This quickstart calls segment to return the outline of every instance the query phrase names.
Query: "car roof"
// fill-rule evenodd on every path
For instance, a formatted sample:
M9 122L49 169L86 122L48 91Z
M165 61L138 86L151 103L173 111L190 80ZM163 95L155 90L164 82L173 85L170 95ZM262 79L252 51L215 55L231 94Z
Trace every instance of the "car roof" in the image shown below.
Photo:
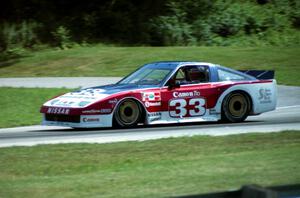
M215 66L215 64L205 62L189 61L161 61L157 62L153 62L146 65L150 65L156 67L163 68L161 67L166 68L168 68L173 69L179 67L177 66L194 65L205 65L211 67Z
M147 64L145 65L148 65L152 67L171 69L176 69L182 66L197 65L202 65L207 66L213 69L214 70L215 68L219 68L226 71L240 75L250 80L255 80L256 78L247 74L241 72L237 70L226 67L219 65L211 63L206 62L190 61L158 61L160 62L155 62Z

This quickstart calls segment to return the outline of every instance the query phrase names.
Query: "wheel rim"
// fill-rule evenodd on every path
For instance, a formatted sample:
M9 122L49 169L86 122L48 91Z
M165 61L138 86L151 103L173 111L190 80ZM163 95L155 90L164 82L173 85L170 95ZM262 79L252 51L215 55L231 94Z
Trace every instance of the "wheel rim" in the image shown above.
M228 109L230 114L235 117L240 117L244 116L247 112L248 107L248 103L245 97L241 94L235 94L233 95L232 95L228 103Z
M139 109L137 104L136 103L136 102L129 100L125 101L119 106L118 114L121 122L126 125L130 125L135 123L138 120L139 116Z

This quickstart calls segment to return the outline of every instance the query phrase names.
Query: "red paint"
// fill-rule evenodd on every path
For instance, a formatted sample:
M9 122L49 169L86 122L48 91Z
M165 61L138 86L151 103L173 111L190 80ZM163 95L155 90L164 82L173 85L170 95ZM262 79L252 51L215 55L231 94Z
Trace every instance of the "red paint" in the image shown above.
M223 92L229 88L234 85L246 84L265 83L271 83L273 80L258 80L256 81L227 82L203 83L204 84L187 85L183 85L178 88L169 90L168 87L151 89L144 89L132 91L127 91L114 94L104 99L90 105L84 108L63 108L67 109L68 115L89 115L106 114L110 114L115 108L119 101L125 98L133 98L139 101L146 108L148 112L169 111L169 110L173 111L177 109L174 107L169 108L169 102L174 99L182 99L186 100L187 104L186 106L187 114L186 116L192 116L190 112L191 109L195 109L195 105L198 103L192 105L188 102L193 98L203 98L205 101L205 108L208 109L212 108L215 106L218 99ZM53 107L42 106L40 112L43 113L47 113L49 108L55 108ZM152 102L157 104L149 105L145 105L146 102ZM157 107L158 101L162 104ZM150 94L154 93L154 97L150 96Z

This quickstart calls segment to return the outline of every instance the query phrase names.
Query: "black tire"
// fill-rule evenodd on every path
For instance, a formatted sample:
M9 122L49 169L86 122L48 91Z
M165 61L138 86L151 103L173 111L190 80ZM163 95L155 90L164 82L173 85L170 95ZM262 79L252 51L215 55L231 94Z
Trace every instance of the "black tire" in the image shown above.
M251 108L251 105L249 97L245 94L241 92L235 92L228 94L224 99L222 105L222 121L229 122L241 122L245 120L248 116Z
M142 113L140 106L135 100L131 99L125 99L119 103L115 111L114 116L114 126L117 127L131 127L136 126L139 122L141 118Z

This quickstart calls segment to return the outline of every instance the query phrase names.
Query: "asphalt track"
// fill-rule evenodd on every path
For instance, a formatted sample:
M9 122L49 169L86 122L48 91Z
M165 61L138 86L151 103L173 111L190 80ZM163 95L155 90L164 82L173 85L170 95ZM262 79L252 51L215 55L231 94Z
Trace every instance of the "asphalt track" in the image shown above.
M163 138L198 135L214 135L212 136L235 134L254 132L278 132L284 130L300 130L300 87L278 86L278 101L277 110L257 116L250 116L244 123L227 124L214 122L164 125L146 126L140 126L130 129L112 129L108 128L102 129L89 129L77 130L61 127L55 127L35 126L12 128L4 129L0 129L0 147L19 146L31 146L41 144L72 143L105 143L125 141L140 141ZM0 87L1 85L1 78L0 80ZM80 87L85 87L84 85Z

